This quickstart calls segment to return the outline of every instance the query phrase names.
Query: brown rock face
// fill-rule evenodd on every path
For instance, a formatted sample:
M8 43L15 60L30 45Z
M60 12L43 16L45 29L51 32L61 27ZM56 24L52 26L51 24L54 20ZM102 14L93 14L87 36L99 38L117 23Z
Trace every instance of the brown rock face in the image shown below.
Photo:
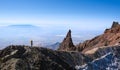
M104 33L120 33L120 26L118 22L113 22L112 27L110 29L106 29Z
M58 50L63 51L71 51L75 50L75 47L72 41L71 34L71 30L69 30L66 36L66 39L65 37L62 43L61 43L59 48L58 49Z
M77 46L77 50L80 51L84 52L91 49L96 48L94 47L108 46L116 45L120 43L120 24L117 22L113 22L113 24L111 28L110 29L106 29L104 32L104 34L98 36L90 40L84 41L86 42L81 43L78 45Z

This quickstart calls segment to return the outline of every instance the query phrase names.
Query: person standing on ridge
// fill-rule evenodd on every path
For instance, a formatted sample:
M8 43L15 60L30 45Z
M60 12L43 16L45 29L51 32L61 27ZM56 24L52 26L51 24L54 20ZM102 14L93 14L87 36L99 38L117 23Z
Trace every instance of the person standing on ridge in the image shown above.
M33 40L31 40L30 43L31 43L31 47L33 47Z

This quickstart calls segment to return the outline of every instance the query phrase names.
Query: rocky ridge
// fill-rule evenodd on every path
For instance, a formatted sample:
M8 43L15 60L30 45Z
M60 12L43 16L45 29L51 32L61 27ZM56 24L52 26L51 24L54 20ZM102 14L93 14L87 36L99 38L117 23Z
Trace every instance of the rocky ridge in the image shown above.
M13 46L9 46L2 50L1 49L0 56L0 70L97 70L106 70L113 69L111 70L120 69L120 46L118 45L114 46L110 46L98 47L98 49L93 53L87 53L83 54L79 52L63 51L55 51L50 49L39 47L20 46L17 46L11 45Z
M111 46L116 45L120 43L120 24L117 22L113 22L112 27L110 29L106 29L102 35L97 36L94 38L90 40L86 40L85 42L81 43L78 45L77 46L77 50L84 53L84 52L92 49L96 47L107 46Z
M82 65L86 63L86 62L90 62L92 59L78 52L70 52L60 51L56 51L49 49L40 47L36 47L22 46L16 46L13 45L9 46L4 49L0 52L0 70L76 70L75 67L77 65Z

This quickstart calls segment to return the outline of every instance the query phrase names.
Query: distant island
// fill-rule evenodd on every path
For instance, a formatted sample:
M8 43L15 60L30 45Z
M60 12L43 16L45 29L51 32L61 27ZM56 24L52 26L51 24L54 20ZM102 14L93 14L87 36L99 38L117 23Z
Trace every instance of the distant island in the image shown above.
M11 25L7 26L10 27L21 28L33 28L34 26L34 28L38 26L27 24L17 24L15 25Z

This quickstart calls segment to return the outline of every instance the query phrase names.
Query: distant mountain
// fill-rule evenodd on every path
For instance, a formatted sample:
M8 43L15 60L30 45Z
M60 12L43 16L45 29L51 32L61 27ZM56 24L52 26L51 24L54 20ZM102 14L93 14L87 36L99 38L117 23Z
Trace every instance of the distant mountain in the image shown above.
M59 44L61 43L57 42L56 43L49 45L45 46L48 48L53 49L55 50L59 48L58 47L61 45Z
M7 27L11 27L20 28L36 28L38 26L27 24L18 24L14 25L10 25Z

